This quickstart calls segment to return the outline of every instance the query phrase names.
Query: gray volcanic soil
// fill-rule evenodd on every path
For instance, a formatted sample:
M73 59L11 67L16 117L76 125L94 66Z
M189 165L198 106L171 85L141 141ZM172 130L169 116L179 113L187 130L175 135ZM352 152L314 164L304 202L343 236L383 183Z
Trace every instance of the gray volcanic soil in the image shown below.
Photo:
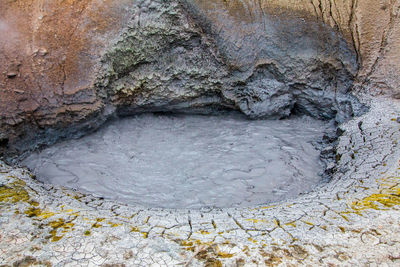
M250 206L294 197L303 192L311 190L315 185L321 182L324 165L319 159L320 153L311 142L321 139L323 134L329 128L328 124L308 117L299 117L286 120L249 120L238 114L219 116L177 115L161 115L145 114L112 122L95 133L77 140L69 140L32 154L23 161L37 176L40 181L74 188L100 196L132 204L138 204L150 207L175 208L227 207Z

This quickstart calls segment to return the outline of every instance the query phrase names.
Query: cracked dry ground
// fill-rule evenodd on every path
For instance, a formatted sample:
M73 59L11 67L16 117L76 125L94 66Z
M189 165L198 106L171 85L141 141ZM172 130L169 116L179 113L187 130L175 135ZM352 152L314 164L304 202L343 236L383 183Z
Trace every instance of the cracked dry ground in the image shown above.
M398 148L400 137L400 124L397 119L400 115L400 101L382 97L371 98L360 96L372 106L368 113L341 126L344 132L340 138L337 150L338 169L331 182L295 199L268 206L231 209L177 210L150 209L124 205L101 199L56 186L44 185L34 180L28 171L0 163L0 264L19 266L37 265L48 266L231 266L295 266L299 265L350 266L392 266L400 264L400 210L400 152Z

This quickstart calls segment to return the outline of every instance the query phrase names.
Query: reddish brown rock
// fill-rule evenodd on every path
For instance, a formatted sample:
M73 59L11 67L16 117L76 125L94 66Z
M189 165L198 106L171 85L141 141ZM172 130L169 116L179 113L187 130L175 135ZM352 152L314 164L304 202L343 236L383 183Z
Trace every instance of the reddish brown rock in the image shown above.
M129 1L100 1L96 0L70 1L50 1L46 0L36 1L16 1L0 0L0 121L3 131L16 127L24 127L20 124L32 124L42 127L59 123L67 124L80 119L100 108L102 103L97 99L93 89L94 75L99 64L99 60L104 50L118 34L129 15L124 6Z

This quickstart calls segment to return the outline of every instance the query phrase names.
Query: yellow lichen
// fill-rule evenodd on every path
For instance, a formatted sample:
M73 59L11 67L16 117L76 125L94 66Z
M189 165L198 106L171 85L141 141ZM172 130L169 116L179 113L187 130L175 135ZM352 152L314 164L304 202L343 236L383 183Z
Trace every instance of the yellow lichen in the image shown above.
M71 213L75 211L72 209L66 209L68 210L64 210L64 212L69 213Z
M92 228L99 228L103 226L97 222L92 224Z
M267 222L267 220L261 219L246 219L246 221L249 221L255 223L263 223Z
M276 207L276 205L272 205L268 206L261 207L258 209L270 209ZM255 208L254 210L256 210Z
M42 212L42 210L40 208L30 207L28 209L23 212L29 217L35 217L39 216Z
M9 183L10 184L0 186L0 202L6 202L15 203L20 201L24 201L25 202L29 201L30 197L27 191L25 190L24 185L25 185L23 181L15 181L17 182Z
M181 246L186 246L187 247L192 246L195 244L191 241L181 240L180 243Z
M134 226L131 226L131 232L135 232L140 233L142 234L144 238L148 238L148 232L141 232L139 228Z
M122 225L123 224L117 223L116 223L109 221L108 223L112 228L117 227Z
M55 215L55 213L51 212L42 212L39 216L44 219L50 218L51 217Z
M352 212L359 214L363 211L368 209L381 210L386 210L400 205L400 196L399 177L388 177L380 180L379 190L378 192L365 197L362 199L355 201L353 201L350 205Z
M219 252L218 255L219 257L224 258L231 258L235 255L230 253L224 252Z
M400 192L399 192L395 194L389 193L383 193L373 194L359 201L356 201L352 203L352 208L357 211L361 211L367 209L372 209L379 210L384 209L391 208L395 206L400 205Z
M140 229L134 226L131 227L131 232L140 232Z
M30 207L23 212L29 217L39 217L43 219L47 219L55 215L55 213L48 211L43 211L42 209L38 208L34 207L36 206L32 206Z
M248 240L249 241L255 244L257 244L258 241L253 239L249 237Z
M288 226L296 227L296 225L295 221L291 222L284 224Z
M56 242L63 238L64 236L65 235L57 236L57 229L54 229L49 232L51 236L51 240L52 242Z
M11 175L7 177L11 178L15 180L11 183L10 183L11 185L23 187L26 186L26 182L16 177L16 176Z
M60 219L53 221L49 222L49 226L51 226L53 228L58 228L62 226L65 222L64 220L60 218Z
M349 222L349 221L348 217L342 214L340 214L342 218L348 222Z
M93 227L91 228L99 228L103 226L103 225L99 223L105 220L105 218L96 218L95 224L94 222L91 226Z
M38 207L39 205L39 203L35 201L30 201L29 204L33 206Z
M69 231L73 230L74 223L68 222L61 218L57 219L59 220L56 220L49 222L49 226L53 228L50 232L50 234L52 237L52 242L56 242L63 238L65 233L66 233ZM64 234L62 235L57 236L58 231L61 227L62 231L60 232Z
M305 221L303 220L304 223L311 226L314 226L314 224L308 221Z

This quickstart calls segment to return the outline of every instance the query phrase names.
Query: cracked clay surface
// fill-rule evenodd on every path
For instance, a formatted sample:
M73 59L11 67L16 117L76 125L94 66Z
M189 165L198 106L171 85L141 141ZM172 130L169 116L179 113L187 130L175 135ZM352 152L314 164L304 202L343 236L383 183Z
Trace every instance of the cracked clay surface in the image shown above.
M44 185L34 180L28 171L0 164L0 264L22 266L27 263L45 266L251 266L299 265L348 266L393 266L399 264L400 238L399 230L400 178L399 124L400 102L383 96L372 99L365 96L361 97L372 107L369 112L342 125L344 132L340 138L337 150L337 170L331 182L293 200L285 201L269 206L258 206L247 208L187 210L149 209L126 205L81 194L75 191L56 186Z

